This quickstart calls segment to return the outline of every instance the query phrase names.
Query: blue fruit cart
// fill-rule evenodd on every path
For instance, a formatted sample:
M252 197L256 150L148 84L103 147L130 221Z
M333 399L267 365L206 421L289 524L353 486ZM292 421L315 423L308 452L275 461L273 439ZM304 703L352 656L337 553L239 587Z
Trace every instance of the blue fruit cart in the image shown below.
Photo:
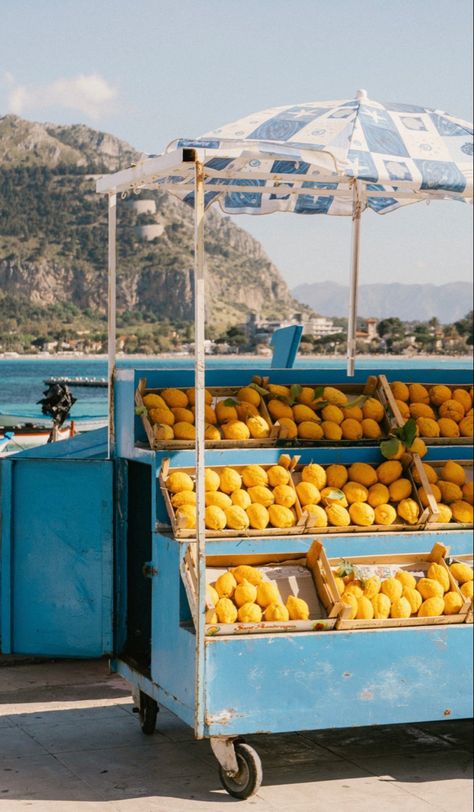
M206 448L204 434L204 387L243 386L249 383L249 372L238 368L204 370L204 213L206 204L222 192L253 197L255 185L272 184L268 194L281 195L281 184L290 195L308 195L308 182L298 175L299 158L294 149L264 145L265 158L279 164L277 169L258 172L254 147L235 143L221 154L212 141L196 145L181 143L165 154L99 180L96 189L109 197L109 340L110 413L109 452L115 463L115 655L112 667L130 682L144 733L153 733L160 704L191 726L197 738L209 738L225 789L237 798L248 798L259 786L263 775L258 754L241 738L247 734L462 718L472 715L472 624L439 625L369 630L213 636L205 635L205 591L206 559L210 556L256 561L295 553L306 554L312 539L306 535L218 538L206 539L204 524L204 466L277 463L282 448ZM114 355L115 319L115 238L117 198L150 186L178 192L195 207L195 370L116 369ZM135 392L144 377L149 389L196 386L196 445L194 449L151 450L141 420L135 413ZM456 555L471 553L471 530L396 532L337 533L323 537L328 557L428 552L439 539ZM166 527L166 515L158 477L165 456L175 468L190 467L196 470L197 527L194 539L177 539ZM349 378L343 369L326 371L316 368L302 370L272 368L271 383L301 383L335 385L366 382L367 373L353 370L353 345L349 342ZM337 188L338 173L323 154L318 157L320 183L354 205L353 267L357 267L360 213L369 191L362 181ZM378 463L383 459L376 444L364 447L295 447L302 463ZM469 384L469 375L464 371L434 370L428 366L402 376L406 382ZM473 447L467 445L431 446L426 460L470 459ZM194 621L182 576L184 559L191 553L196 563L196 611ZM253 375L267 376L268 368L251 370ZM369 193L382 198L383 190L375 189ZM421 190L417 199L427 198L430 192ZM373 374L388 373L383 366ZM355 292L352 317L355 325Z

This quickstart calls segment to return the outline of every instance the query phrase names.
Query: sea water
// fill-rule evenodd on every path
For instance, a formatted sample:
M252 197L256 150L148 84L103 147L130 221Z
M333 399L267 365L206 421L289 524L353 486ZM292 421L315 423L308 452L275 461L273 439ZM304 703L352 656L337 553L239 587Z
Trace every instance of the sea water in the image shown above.
M33 419L41 416L41 408L37 403L47 388L44 381L51 377L107 377L107 360L82 358L19 358L0 359L0 413L24 415ZM443 356L424 358L388 357L364 357L356 359L357 368L369 371L378 368L403 370L427 365L433 368L472 369L471 357L449 358ZM71 390L77 401L72 408L71 417L78 421L107 415L107 388L88 388L70 386ZM136 357L118 358L118 367L127 367L171 369L193 368L193 358L189 356L161 357ZM230 355L226 357L206 357L206 366L210 368L228 367L250 369L270 367L271 359L267 357ZM297 357L295 367L303 369L317 366L319 370L345 368L345 358L327 358L323 356Z

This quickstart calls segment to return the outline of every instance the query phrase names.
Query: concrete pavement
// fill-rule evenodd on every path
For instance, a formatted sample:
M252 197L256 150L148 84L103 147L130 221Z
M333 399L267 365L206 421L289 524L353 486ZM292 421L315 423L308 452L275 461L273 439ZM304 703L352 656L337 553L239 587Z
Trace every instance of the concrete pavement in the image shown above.
M265 812L373 812L472 812L472 722L466 721L328 731L246 737L260 755L263 765L263 785L256 796L244 802L235 801L220 786L216 763L207 741L196 742L190 730L168 711L159 711L156 735L144 736L133 710L128 685L117 676L108 674L106 662L65 661L9 665L0 660L0 812L101 812L220 812L240 803L242 809Z

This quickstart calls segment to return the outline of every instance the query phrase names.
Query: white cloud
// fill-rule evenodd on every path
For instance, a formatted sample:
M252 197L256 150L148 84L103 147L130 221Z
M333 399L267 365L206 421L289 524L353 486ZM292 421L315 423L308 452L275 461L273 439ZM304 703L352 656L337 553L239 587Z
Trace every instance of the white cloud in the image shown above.
M79 112L91 119L97 120L104 112L108 112L113 108L119 92L98 74L82 75L72 78L61 78L56 80L48 85L39 86L27 85L13 85L13 77L8 76L11 89L8 96L8 111L20 115L26 112L35 111L55 107L60 107Z

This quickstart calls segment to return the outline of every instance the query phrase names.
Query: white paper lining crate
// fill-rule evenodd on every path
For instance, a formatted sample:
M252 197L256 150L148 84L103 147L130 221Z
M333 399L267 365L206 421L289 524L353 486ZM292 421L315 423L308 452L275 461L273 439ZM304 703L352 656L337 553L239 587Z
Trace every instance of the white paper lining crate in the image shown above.
M411 573L416 577L426 577L426 573L432 562L439 563L448 573L450 584L450 589L458 594L463 599L463 604L459 613L452 615L447 615L428 617L392 618L382 619L355 619L351 620L347 619L349 608L343 606L340 617L335 627L339 630L347 630L408 627L427 625L442 625L466 622L470 608L471 602L463 597L455 580L452 576L445 562L445 557L448 551L442 544L436 543L432 549L431 553L407 554L359 557L350 558L350 563L357 567L358 573L363 580L376 575L382 580L394 576L398 570L405 570ZM329 559L332 570L336 569L343 563L343 559Z
M159 394L163 389L147 389L145 377L139 381L135 396L135 403L144 427L150 447L154 450L172 450L195 449L195 439L187 440L178 439L168 440L159 440L155 438L153 426L148 416L146 408L142 399L149 394ZM265 419L269 426L270 434L268 438L240 440L205 440L205 447L209 449L270 447L275 446L278 433L262 399L258 409L259 415ZM237 393L241 387L209 387L205 389L212 394L214 407L218 400L235 399ZM181 387L177 387L181 392L186 390Z
M379 396L384 405L391 424L392 430L403 427L406 423L406 419L402 417L398 406L393 395L390 385L385 375L380 375L379 378L380 385L379 390ZM473 443L473 436L467 437L427 437L420 435L427 445L439 446L448 445L468 445ZM451 390L460 389L470 392L471 387L469 385L461 384L460 385L446 384ZM429 390L433 386L438 384L429 384L418 382ZM436 411L436 407L432 407Z
M215 530L206 529L206 538L247 537L277 535L301 535L304 531L304 525L303 512L295 491L296 500L294 506L297 518L295 526L286 528L276 528L269 526L261 531L250 527L245 530L235 530L231 529ZM174 538L195 538L196 531L180 527L176 516L176 512L172 504L170 494L166 484L167 479L171 472L168 459L164 459L160 470L159 481L161 490L169 518ZM180 472L189 474L194 482L195 476L195 468L178 468ZM248 466L242 465L233 465L232 468L239 473ZM299 457L294 455L291 462L291 469L296 465ZM274 464L265 464L260 466L267 471ZM222 468L230 466L211 466L218 473ZM294 487L291 477L288 486Z
M274 633L315 632L333 630L342 607L335 581L322 544L315 540L309 549L306 557L291 552L272 556L268 554L261 556L209 556L206 562L206 584L213 584L218 577L229 569L245 563L259 568L265 580L274 581L278 587L283 603L290 594L302 598L307 602L310 610L310 618L306 620L272 621L262 621L258 623L240 623L226 624L222 623L206 624L206 635L211 636ZM197 580L195 560L194 545L190 544L182 560L181 573L194 623L197 623ZM213 609L213 605L206 600L206 609Z
M429 504L426 508L420 502L417 491L417 486L413 478L412 469L403 472L403 478L409 478L412 484L412 491L411 496L418 504L420 512L417 524L410 525L402 519L391 525L375 525L363 526L357 525L317 527L311 526L309 514L302 508L302 520L305 526L305 533L316 534L333 534L360 533L414 531L426 528L429 522L434 519L436 508L436 501L433 496L424 470L418 455L413 454L413 464L412 468L416 468L424 488L428 496ZM302 471L305 466L299 464L292 473L292 478L295 486L302 481ZM330 465L323 465L324 470ZM395 509L397 504L391 503ZM378 468L375 464L370 467Z
M470 529L474 526L472 522L468 523L460 523L455 521L454 516L450 523L438 523L433 515L433 519L427 524L426 529L435 530L442 530L447 529L449 530ZM464 468L466 475L466 481L473 482L473 462L464 460L453 460L459 465ZM429 465L435 469L440 479L442 479L440 472L446 461L447 460L439 461L430 461ZM430 492L433 493L430 484L429 487Z

